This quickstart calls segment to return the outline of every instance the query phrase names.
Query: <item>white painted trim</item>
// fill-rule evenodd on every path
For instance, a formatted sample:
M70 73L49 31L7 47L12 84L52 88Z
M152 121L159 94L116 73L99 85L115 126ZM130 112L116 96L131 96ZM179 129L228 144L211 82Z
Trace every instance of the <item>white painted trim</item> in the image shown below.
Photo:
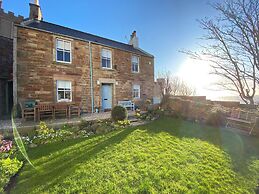
M72 82L73 81L67 80L56 80L56 98L57 102L72 102L73 97ZM59 81L70 82L70 91L71 95L70 93L71 99L70 100L66 99L59 100L58 97L58 83Z
M72 44L70 40L63 39L59 38L56 38L55 44L55 48L56 62L61 63L72 64ZM57 45L57 41L59 41L68 42L70 45L70 62L65 61L61 61L57 59L57 52L58 50ZM63 52L65 52L65 49L63 49Z
M131 58L131 72L134 73L140 73L140 57L136 55L132 55ZM133 71L133 59L132 61L133 57L137 57L138 61L138 71Z
M140 91L141 93L141 88L139 84L134 84L132 88L132 93L133 99L140 99L141 96ZM134 97L134 89L137 90L138 90L138 97ZM135 86L136 86L136 87L135 88Z
M103 48L101 50L101 67L102 69L106 69L109 70L113 68L113 61L112 57L113 59L113 54L111 49ZM110 62L111 66L110 68L106 67L103 67L102 64L102 52L103 50L110 51L111 55L110 61L112 62Z

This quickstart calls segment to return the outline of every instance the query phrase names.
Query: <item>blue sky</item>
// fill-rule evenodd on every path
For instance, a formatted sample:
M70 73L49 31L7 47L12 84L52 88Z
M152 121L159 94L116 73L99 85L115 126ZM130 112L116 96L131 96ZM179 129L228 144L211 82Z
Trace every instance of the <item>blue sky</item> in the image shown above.
M217 13L207 4L218 0L133 0L128 1L116 0L86 0L82 1L56 0L40 0L43 14L44 20L105 37L127 43L130 35L135 29L139 38L141 48L155 55L155 67L156 73L169 70L173 73L179 72L188 57L178 51L184 49L196 50L199 39L204 32L200 28L199 23L195 20L207 17L212 17ZM7 11L11 11L21 15L28 16L29 12L29 0L3 0L3 8ZM189 64L198 69L203 67L196 64ZM185 71L189 69L185 67Z

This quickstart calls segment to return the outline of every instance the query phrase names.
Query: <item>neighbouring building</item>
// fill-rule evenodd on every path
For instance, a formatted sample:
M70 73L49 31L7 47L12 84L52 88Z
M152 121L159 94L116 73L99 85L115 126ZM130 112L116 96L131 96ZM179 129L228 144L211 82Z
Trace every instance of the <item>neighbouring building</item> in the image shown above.
M13 105L13 44L14 36L13 32L14 24L19 24L25 19L21 16L16 16L11 12L5 13L1 6L2 6L2 1L0 0L0 119L4 117L6 117L11 114L10 113Z
M87 33L44 21L42 17L41 9L38 1L34 1L30 6L30 16L21 23L16 23L14 29L14 43L15 49L13 59L14 82L13 95L15 104L20 101L31 99L37 100L43 103L48 103L71 102L81 103L84 111L91 112L97 107L103 110L110 109L121 100L132 100L136 102L153 98L154 82L154 56L146 52L139 48L138 38L135 30L132 34L129 44L119 42Z

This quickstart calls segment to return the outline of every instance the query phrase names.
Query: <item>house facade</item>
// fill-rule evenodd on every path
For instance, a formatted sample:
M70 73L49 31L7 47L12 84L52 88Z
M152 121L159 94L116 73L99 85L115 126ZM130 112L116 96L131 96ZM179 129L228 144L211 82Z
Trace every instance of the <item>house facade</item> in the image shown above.
M30 18L20 24L16 24L14 28L14 33L16 38L13 43L15 48L13 68L15 77L14 82L14 103L30 99L36 100L42 103L56 103L71 102L80 103L85 112L94 112L96 108L103 110L111 109L115 105L122 100L131 100L137 103L144 100L153 98L154 78L154 56L140 49L138 45L138 40L135 30L132 34L129 44L122 43L65 27L43 21L39 3L36 1L30 4Z

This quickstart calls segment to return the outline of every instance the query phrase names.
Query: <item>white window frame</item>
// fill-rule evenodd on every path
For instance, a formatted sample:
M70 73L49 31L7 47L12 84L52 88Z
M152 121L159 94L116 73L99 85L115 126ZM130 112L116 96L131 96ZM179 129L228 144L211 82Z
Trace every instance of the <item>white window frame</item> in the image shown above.
M101 51L101 67L104 69L112 69L113 65L112 64L112 51L110 49L102 48ZM102 64L103 54L102 56L103 52L103 51L107 51L110 52L111 55L110 60L110 67L103 67ZM103 58L107 58L109 57L105 57Z
M140 59L139 56L133 55L132 55L131 60L131 71L134 73L139 73L140 69L139 70L140 66L139 63ZM133 65L136 65L135 61L134 63L133 60L134 56L135 58L136 56L137 60L138 71L134 71L133 69Z
M72 46L71 41L65 40L60 38L56 38L56 62L63 63L71 64L72 62ZM70 47L69 54L70 52L70 62L66 61L64 61L58 60L58 56L57 52L60 51L64 52L63 53L63 57L65 60L65 51L67 52L69 51L64 48L62 49L58 48L58 41L62 41L64 45L64 43L69 43Z
M72 88L72 81L66 80L56 80L56 96L57 102L72 102L72 93L73 95ZM65 92L66 91L70 91L70 99L63 99L59 100L59 91ZM59 85L58 83L60 82L69 82L69 88L59 89ZM67 89L69 90L66 90Z
M134 99L139 99L140 97L140 85L134 84L132 90L132 95ZM135 96L136 92L137 89L138 94L139 95Z

